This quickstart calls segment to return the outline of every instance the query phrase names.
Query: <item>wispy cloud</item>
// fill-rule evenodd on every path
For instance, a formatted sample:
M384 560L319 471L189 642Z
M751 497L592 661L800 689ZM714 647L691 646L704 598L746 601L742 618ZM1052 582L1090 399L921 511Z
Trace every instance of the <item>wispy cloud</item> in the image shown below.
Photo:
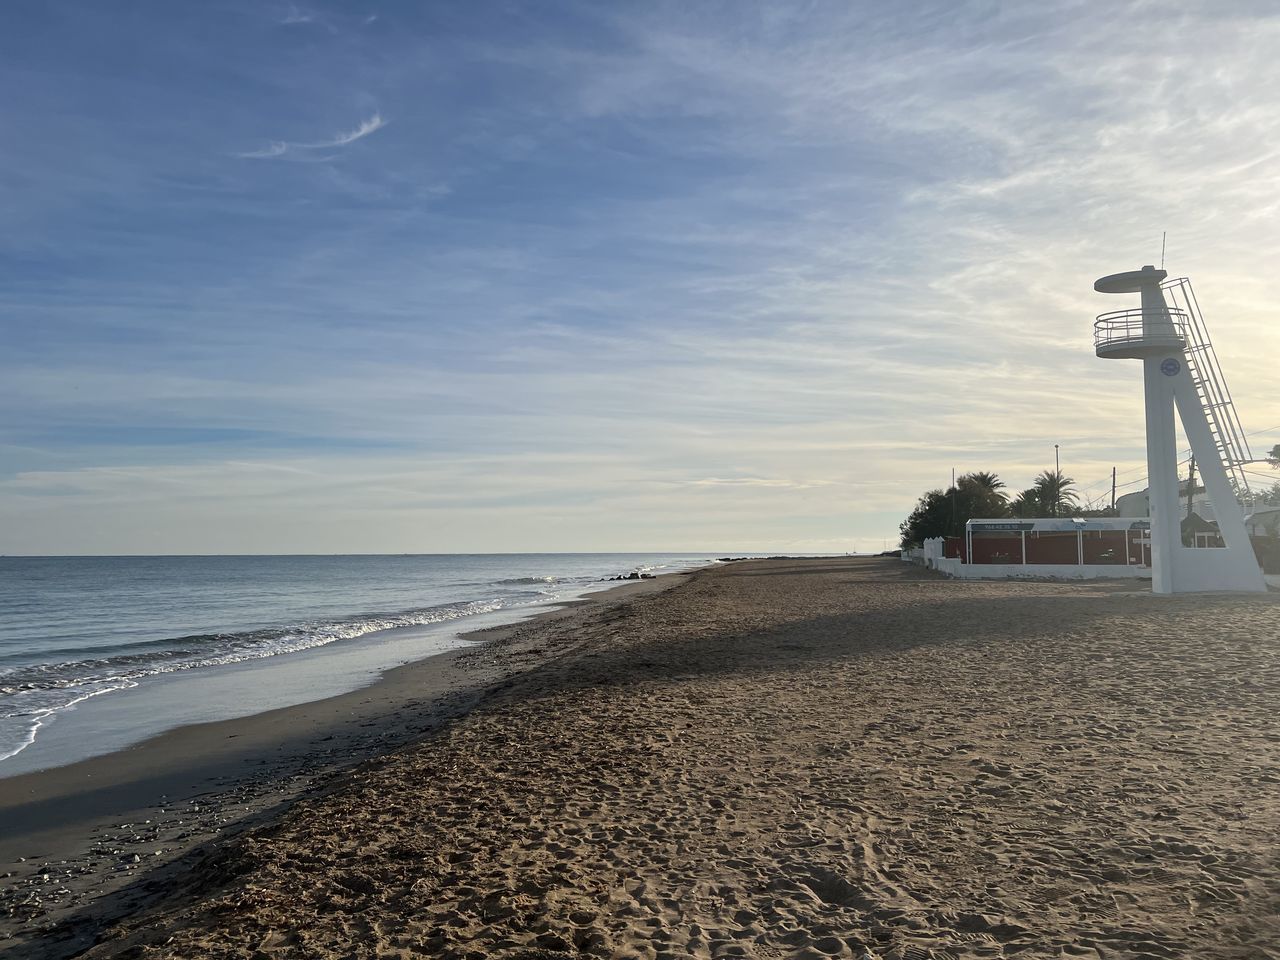
M282 25L298 25L316 22L316 17L314 13L308 10L304 10L295 5L291 4L288 10L279 21Z
M347 133L340 134L330 140L306 144L298 144L298 148L309 149L323 149L344 146L363 138L383 128L388 123L378 112Z
M729 478L713 477L688 480L677 480L672 482L678 485L709 487L722 486L746 486L797 489L805 489L829 485L837 481L825 480L800 480L780 478L750 477L735 477Z
M289 146L286 142L277 141L271 143L268 147L255 151L244 152L236 154L237 157L248 159L266 159L278 157L283 155L289 150Z
M307 152L334 149L346 146L372 134L386 126L388 122L379 113L375 113L352 130L338 134L327 140L315 142L272 141L267 147L259 150L237 153L237 157L243 159L277 159L281 158L314 160L321 159L330 159L330 157L318 157Z

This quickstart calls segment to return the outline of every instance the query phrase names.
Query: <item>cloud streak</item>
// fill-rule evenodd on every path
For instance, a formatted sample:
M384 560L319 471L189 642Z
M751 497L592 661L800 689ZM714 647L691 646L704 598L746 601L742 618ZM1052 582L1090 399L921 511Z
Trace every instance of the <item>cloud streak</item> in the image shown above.
M388 122L377 112L351 130L337 135L327 140L315 142L272 141L267 147L259 150L237 153L236 156L241 159L265 160L286 158L290 159L325 160L333 157L318 157L308 152L336 149L347 146L372 134L385 127Z
M290 5L288 12L278 21L282 25L293 25L306 24L315 22L316 18L314 14L308 11L304 11L295 5Z
M385 127L388 123L378 112L347 133L340 134L329 140L315 143L297 144L298 149L325 149L347 145L365 137Z

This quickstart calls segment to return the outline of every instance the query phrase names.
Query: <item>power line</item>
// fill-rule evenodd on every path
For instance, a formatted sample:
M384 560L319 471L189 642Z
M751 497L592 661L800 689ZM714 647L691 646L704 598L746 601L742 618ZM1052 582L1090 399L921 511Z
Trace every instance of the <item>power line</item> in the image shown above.
M1143 476L1131 481L1128 481L1122 484L1117 484L1116 488L1117 490L1147 482L1148 478L1145 474ZM1188 456L1178 460L1178 466L1180 467L1190 462L1192 457ZM1143 468L1135 468L1125 473L1131 473Z
M1091 503L1106 496L1110 489L1112 478L1109 476L1078 487L1079 494L1085 498L1087 503ZM1148 478L1145 474L1134 480L1116 484L1116 490L1134 486L1147 482ZM1275 432L1280 432L1280 424L1244 434L1245 438ZM1123 477L1145 470L1145 465L1118 472L1115 477ZM1190 462L1193 457L1189 449L1186 455L1177 462L1180 467ZM1275 480L1276 478L1251 472L1244 471L1252 476ZM1092 492L1103 486L1103 491L1095 496Z
M1078 486L1078 492L1086 502L1086 509L1091 509L1093 503L1105 498L1110 491L1114 478L1109 476L1097 481ZM1119 490L1147 482L1149 478L1145 474L1137 479L1115 484L1115 490ZM1246 433L1243 437L1250 437L1280 431L1280 424L1271 427ZM1114 477L1122 477L1145 470L1145 465L1118 472ZM1177 462L1179 467L1186 465L1193 459L1193 454L1189 449L1186 455ZM1266 479L1276 480L1276 478L1248 471L1243 471L1249 475ZM1102 486L1101 492L1095 493Z
M1109 475L1102 480L1092 482L1081 488L1086 491L1091 490L1103 484L1107 484L1108 490L1112 477ZM1144 465L1139 467L1130 468L1123 471L1119 471L1116 476L1121 478L1146 469Z

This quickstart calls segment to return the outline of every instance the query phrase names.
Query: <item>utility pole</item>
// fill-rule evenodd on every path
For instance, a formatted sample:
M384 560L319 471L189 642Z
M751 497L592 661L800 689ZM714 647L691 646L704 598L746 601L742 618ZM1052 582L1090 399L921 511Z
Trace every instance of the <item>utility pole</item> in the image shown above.
M1112 513L1114 516L1116 509L1116 488L1117 470L1115 466L1113 466L1111 492L1111 507Z

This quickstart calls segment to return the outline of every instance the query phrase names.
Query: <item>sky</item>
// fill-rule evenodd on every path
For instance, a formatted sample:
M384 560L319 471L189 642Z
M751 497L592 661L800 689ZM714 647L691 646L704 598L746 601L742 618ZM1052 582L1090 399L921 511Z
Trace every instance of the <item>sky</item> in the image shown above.
M1125 490L1140 489L1145 463L1139 365L1092 355L1093 315L1137 304L1092 292L1097 276L1159 263L1193 282L1254 452L1280 444L1278 227L1280 214L1280 14L1272 2L564 2L92 2L13 0L0 13L0 554L610 551L843 552L889 547L917 497L961 471L993 470L1016 492L1055 460L1089 497L1109 495L1113 465Z

